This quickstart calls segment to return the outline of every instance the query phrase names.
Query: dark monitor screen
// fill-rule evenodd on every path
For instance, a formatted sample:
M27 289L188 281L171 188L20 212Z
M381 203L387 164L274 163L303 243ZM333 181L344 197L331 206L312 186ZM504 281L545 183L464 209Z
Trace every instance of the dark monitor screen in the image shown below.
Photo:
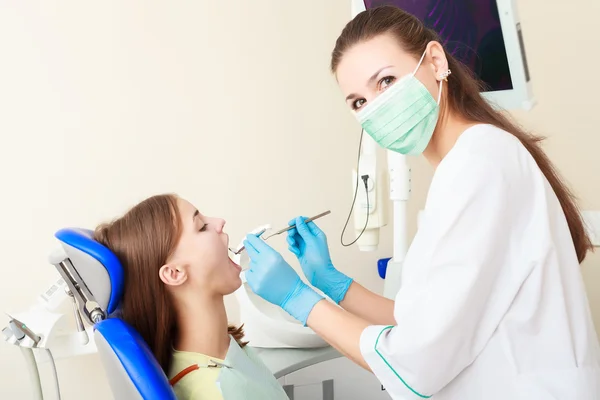
M392 5L402 9L412 14L423 21L425 25L438 33L447 52L453 55L473 71L487 86L486 91L512 90L513 86L507 56L505 44L501 28L496 0L364 0L365 8L368 9L383 5Z

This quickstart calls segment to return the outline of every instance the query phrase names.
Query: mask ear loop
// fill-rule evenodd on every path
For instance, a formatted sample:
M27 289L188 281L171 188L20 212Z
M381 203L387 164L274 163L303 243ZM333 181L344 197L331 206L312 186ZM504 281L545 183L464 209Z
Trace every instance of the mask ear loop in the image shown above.
M443 81L447 81L447 77L451 74L451 70L449 68L448 70L440 74L440 85L438 95L437 103L439 106L441 99L443 85ZM415 69L412 74L414 76L418 70L422 63L425 57L427 50L425 50L422 55Z
M417 65L415 69L412 74L414 76L420 67L424 59L427 50L425 50L422 55L422 56Z
M438 106L440 104L442 92L443 85L444 79L440 80L439 90L437 102Z
M439 90L437 103L440 104L442 92L443 84L444 81L448 82L447 81L447 77L451 74L451 70L449 68L448 70L440 74L440 86Z
M450 71L449 69L446 73L439 74L441 79L440 82L440 86L439 90L437 103L440 104L442 92L443 82L443 80L448 80L445 78L449 75ZM414 76L420 67L425 57L427 50L425 50L422 55L415 69L412 74Z

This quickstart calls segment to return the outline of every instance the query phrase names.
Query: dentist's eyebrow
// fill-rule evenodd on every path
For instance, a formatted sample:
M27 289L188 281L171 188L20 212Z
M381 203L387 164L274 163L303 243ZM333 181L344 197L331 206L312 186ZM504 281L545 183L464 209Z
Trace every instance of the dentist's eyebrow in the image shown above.
M199 214L199 211L197 210L196 209L193 215L193 219L194 221Z
M368 84L370 85L378 76L382 71L388 68L393 67L393 65L389 65L380 69L371 76L367 81ZM351 94L346 97L346 101L358 97L358 95L356 94Z

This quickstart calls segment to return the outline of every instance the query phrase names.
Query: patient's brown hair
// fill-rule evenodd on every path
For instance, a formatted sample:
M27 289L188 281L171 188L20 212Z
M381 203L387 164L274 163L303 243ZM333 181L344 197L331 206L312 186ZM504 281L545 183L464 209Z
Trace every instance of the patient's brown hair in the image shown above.
M176 247L182 232L182 221L177 204L177 196L173 194L164 194L151 197L134 206L123 216L111 222L98 226L95 231L94 238L114 252L120 261L125 272L125 284L123 298L121 304L122 319L132 326L145 340L164 371L168 374L172 359L172 345L177 334L176 313L171 297L159 276L159 269L166 264ZM243 342L243 329L230 326L229 332L243 348L247 343Z

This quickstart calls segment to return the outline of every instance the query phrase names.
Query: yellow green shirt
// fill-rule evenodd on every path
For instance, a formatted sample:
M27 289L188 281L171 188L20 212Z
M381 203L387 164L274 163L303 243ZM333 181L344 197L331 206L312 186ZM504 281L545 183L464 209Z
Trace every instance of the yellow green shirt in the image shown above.
M216 384L221 368L200 368L191 372L186 375L174 385L174 390L176 395L179 400L185 400L189 399L198 400L223 400L222 394ZM225 363L224 360L209 356L199 353L173 350L173 357L171 366L168 377L170 379L189 366L196 364L201 365L212 364L211 360L218 362ZM254 353L250 347L247 346L243 348L244 353L258 366L267 368L256 353Z

